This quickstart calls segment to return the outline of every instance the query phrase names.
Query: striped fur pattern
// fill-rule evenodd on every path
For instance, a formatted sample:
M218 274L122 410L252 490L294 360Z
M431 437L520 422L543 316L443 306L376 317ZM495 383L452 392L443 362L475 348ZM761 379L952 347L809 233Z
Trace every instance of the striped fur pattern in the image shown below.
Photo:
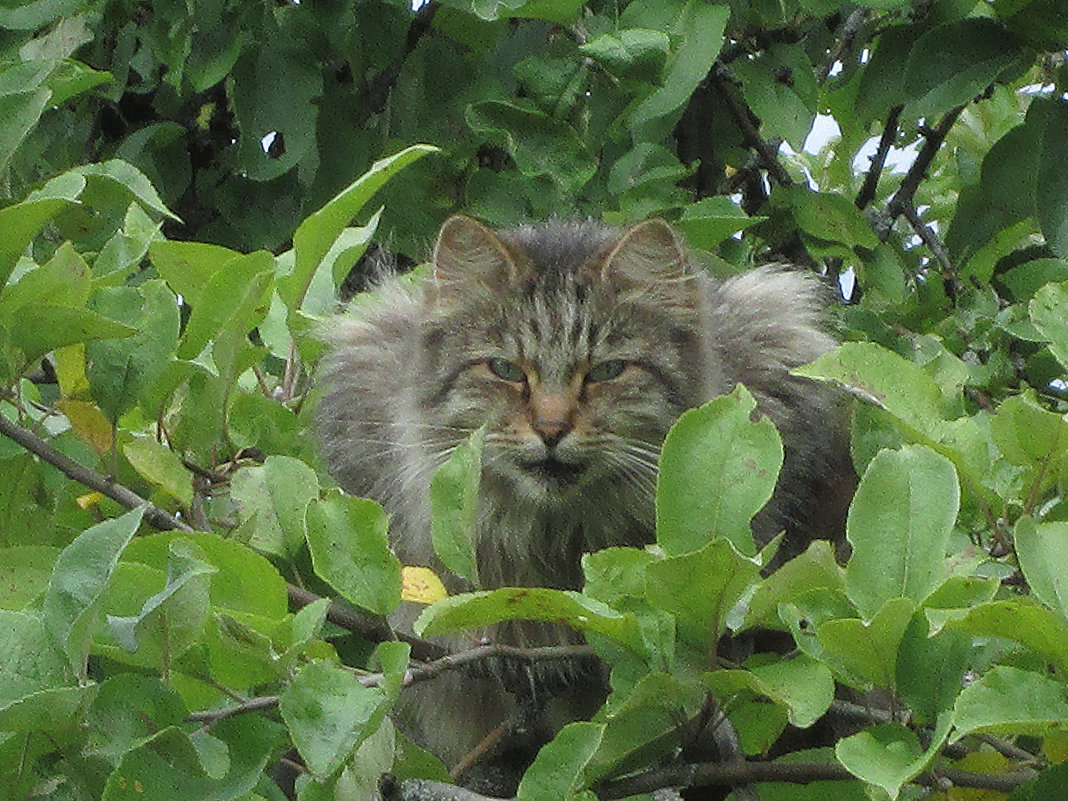
M832 438L826 433L834 402L825 389L788 374L791 369L826 352L834 343L822 329L821 287L810 275L783 269L761 269L718 283L694 267L674 231L663 221L652 220L623 231L591 222L561 222L496 232L464 216L446 221L435 249L433 273L419 283L391 277L329 324L320 381L325 393L318 411L324 452L339 483L350 493L377 499L392 513L392 542L402 562L442 569L430 548L428 486L432 473L474 429L487 426L476 551L481 586L581 587L581 554L612 545L639 545L652 542L654 489L659 448L668 429L683 411L745 383L783 435L787 458L775 498L753 524L758 541L765 542L784 528L795 542L810 537L814 489L830 469ZM446 759L458 759L515 706L494 680L453 678L455 698L436 684L429 707L414 713L416 736ZM486 634L521 646L573 641L574 637L558 626L515 624ZM459 579L444 575L451 590L467 589Z

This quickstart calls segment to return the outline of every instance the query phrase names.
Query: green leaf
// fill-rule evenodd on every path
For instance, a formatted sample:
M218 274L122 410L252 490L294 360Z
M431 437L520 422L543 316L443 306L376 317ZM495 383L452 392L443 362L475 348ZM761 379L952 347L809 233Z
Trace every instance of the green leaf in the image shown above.
M1063 156L1068 148L1068 104L1061 98L1059 102L1049 103L1041 140L1041 150L1038 156L1038 174L1042 178L1035 183L1035 207L1040 227L1047 243L1055 254L1063 258L1068 258L1068 179L1063 168Z
M193 475L184 465L178 455L165 445L145 437L136 437L121 447L122 453L138 473L144 478L162 489L187 508L193 501Z
M1019 302L1026 302L1047 284L1068 281L1068 260L1064 259L1041 258L1028 261L999 275L998 280L1010 290L1014 299Z
M1049 344L1049 349L1062 366L1068 366L1068 281L1056 284L1048 284L1036 293L1030 302L1028 308L1030 319Z
M992 247L998 252L1004 251L1002 237L1008 242L1017 241L1034 230L1033 216L1036 212L1037 158L1050 114L1050 105L1037 100L1029 108L1024 123L1009 130L989 150L983 159L979 185L964 186L944 242L952 260L961 262L974 257L978 262L986 245ZM986 275L969 264L968 268L984 280ZM993 264L986 268L992 274Z
M969 18L930 29L916 41L911 51L902 82L913 99L907 105L906 113L911 117L932 117L969 102L1015 65L1025 60L1028 64L1033 56L1021 47L1012 35L994 21L984 18Z
M1068 578L1063 574L1062 566L1068 564L1068 522L1056 522L1036 523L1031 517L1023 517L1018 520L1014 530L1014 544L1020 567L1034 596L1052 609L1060 613L1068 626Z
M217 273L226 269L231 264L243 259L243 254L220 246L205 243L159 240L150 244L149 253L153 266L177 295L181 295L191 306L196 307L207 290L208 284Z
M470 0L472 9L477 16L484 21L491 22L501 18L520 18L543 19L560 23L569 23L574 21L576 15L583 5L582 0Z
M630 115L627 123L637 139L647 138L639 135L653 123L675 121L698 85L708 74L722 46L725 27L730 14L730 6L708 4L701 2L687 2L679 26L682 36L682 42L669 64L663 84L639 104Z
M815 118L815 92L806 93L801 89L806 77L811 81L812 68L803 52L781 45L775 45L753 59L742 59L732 63L731 70L741 82L745 98L756 117L760 120L760 132L767 138L783 139L797 151L801 151ZM793 57L797 53L801 58ZM784 80L782 76L790 76Z
M922 446L910 446L898 451L882 450L869 465L859 484L848 515L846 535L854 550L845 571L846 593L865 617L872 615L890 599L905 597L919 603L942 582L945 573L944 560L960 503L960 493L954 466L948 459Z
M231 482L231 497L238 503L242 529L246 535L248 544L261 551L276 555L295 555L305 542L305 515L309 505L319 497L319 483L315 472L305 463L289 456L269 456L263 465L252 466L236 472Z
M895 669L900 643L917 606L907 598L890 599L868 622L853 618L841 618L829 620L818 627L819 640L823 650L820 658L846 682L858 688L874 686L892 690L895 686Z
M747 665L748 670L721 670L705 674L702 678L703 684L710 689L720 703L729 707L734 696L741 692L747 692L776 702L788 710L790 723L801 728L807 728L826 713L834 699L834 682L831 672L826 666L806 655L802 655L771 661L757 658Z
M779 435L771 421L764 417L756 421L751 418L757 405L748 390L741 385L728 395L719 397L680 416L667 435L661 453L656 496L657 541L669 555L677 555L701 548L716 534L726 537L742 552L751 555L756 553L748 523L771 497L782 462L782 447Z
M219 721L210 731L225 746L229 759L223 775L212 775L207 771L193 739L179 728L172 726L160 731L125 754L107 780L101 801L147 801L151 799L184 798L240 799L248 796L261 779L264 768L282 739L282 727L262 715L244 715Z
M102 682L87 714L86 723L89 734L89 750L108 758L117 759L157 731L181 724L189 714L179 694L156 677L144 676L133 673L119 673Z
M168 571L172 560L172 543L176 540L192 543L196 548L196 557L216 568L211 585L211 603L214 609L260 616L280 622L287 616L288 604L285 581L269 560L237 541L210 532L184 533L173 531L135 539L123 554L123 560L148 565L161 572Z
M9 161L18 147L29 133L34 128L52 97L52 92L48 88L39 86L22 92L0 93L0 171L6 170Z
M904 785L924 770L945 742L949 732L950 715L944 715L939 721L928 748L924 750L915 732L902 724L892 723L873 726L838 742L834 752L844 767L859 778L886 791L891 799L896 799Z
M159 196L148 177L132 164L119 159L113 159L105 162L90 164L75 168L71 173L112 184L123 189L131 195L147 210L179 222L179 218L168 209Z
M628 772L628 767L648 763L660 756L667 756L675 751L680 741L679 720L691 717L704 701L705 693L696 685L681 682L676 678L665 673L651 672L642 676L631 691L620 700L617 693L600 717L606 725L600 744L594 756L586 764L584 774L586 781L595 780L608 775L618 775Z
M917 614L912 618L899 647L896 668L896 684L898 692L920 721L932 722L946 711L951 709L964 683L965 675L974 662L975 648L971 637L959 631L943 630L933 636L930 635L928 621L925 615Z
M0 230L4 230L4 236L0 240L0 295L7 293L5 287L19 258L50 218L60 210L76 200L84 185L84 179L74 178L80 184L68 187L70 196L43 196L37 199L32 198L0 210Z
M842 570L837 564L833 546L826 540L813 541L805 552L785 563L759 585L747 605L746 618L743 628L765 625L773 625L777 622L779 605L792 602L803 594L820 589L845 593Z
M69 345L100 339L133 336L135 329L85 308L45 303L28 303L16 310L12 324L11 337L12 343L20 349L24 364L34 363L52 350Z
M1003 401L990 421L990 434L1000 453L1013 465L1028 466L1049 465L1068 449L1068 423L1063 416L1043 409L1031 393L1011 396Z
M428 153L437 152L438 148L428 145L414 145L389 157L375 162L368 171L340 192L320 209L305 219L296 230L293 240L296 259L293 274L279 281L279 293L291 309L299 308L317 269L353 218L360 212L373 195L397 173Z
M415 633L420 637L479 628L506 620L528 620L566 623L577 630L595 633L613 640L631 650L640 653L643 645L634 616L619 613L602 603L577 592L538 588L513 587L451 596L431 605L424 610L414 625Z
M593 59L611 74L622 77L629 77L638 80L656 80L660 75L670 49L670 39L664 31L639 28L626 28L609 34L603 34L580 46L579 51Z
M306 515L307 540L316 573L331 584L344 598L372 612L386 614L394 609L400 601L401 581L400 563L389 549L387 533L389 517L375 501L345 496L335 489L327 492L323 499L309 504Z
M17 281L4 289L3 304L0 308L0 324L11 327L16 316L16 312L28 303L46 303L64 306L85 306L90 292L89 267L81 256L73 248L70 243L63 243L48 262L26 273Z
M891 25L881 32L868 64L861 73L856 98L855 112L864 122L869 123L876 119L885 119L891 109L905 103L907 87L903 80L909 55L916 41L930 27L920 23L901 25Z
M194 359L212 339L218 342L225 339L224 334L244 336L265 316L269 302L269 290L273 281L273 259L268 253L260 251L230 262L224 268L213 273L192 312L176 354L179 359ZM229 371L216 360L220 374L228 376Z
M69 660L62 649L62 643L57 643L39 613L11 612L0 609L0 708L43 689L69 685L74 677L69 668Z
M711 250L717 245L734 234L767 219L766 217L749 217L731 198L716 196L701 200L687 206L677 224L685 234L688 242L695 247L707 250Z
M115 423L121 415L143 400L147 390L159 380L173 358L179 337L180 313L176 298L161 280L150 280L135 289L131 287L104 288L95 293L91 300L91 309L135 329L132 336L119 339L94 340L86 346L87 373L93 398L110 421Z
M878 406L919 432L932 432L935 423L943 417L941 410L941 393L937 384L921 367L874 343L866 342L851 342L844 344L813 362L793 370L795 374L818 379L827 379L840 383L857 395Z
M611 605L615 605L622 597L645 597L645 568L658 558L648 551L635 548L613 547L583 555L582 564L586 582L584 592L589 595Z
M524 775L517 790L516 801L569 801L588 798L587 794L580 791L585 789L582 779L583 770L594 755L601 742L605 729L604 723L578 722L565 726L554 739L540 750L534 762Z
M435 553L446 568L477 587L479 581L475 550L475 539L482 468L482 453L485 431L481 428L472 434L466 442L456 448L448 460L436 470L431 480L429 492L432 510L431 533Z
M343 669L321 662L313 662L302 669L281 695L279 708L294 743L305 763L316 777L324 779L334 773L351 753L380 723L389 704L381 688L364 686L358 677Z
M171 542L166 583L162 590L145 600L139 612L131 616L108 616L108 623L112 634L121 647L130 652L136 652L139 647L143 626L150 618L160 627L162 636L167 639L166 652L172 655L178 655L192 644L192 634L196 634L207 614L208 582L206 577L215 572L215 568L197 558L196 549L180 539ZM183 618L182 624L193 631L184 643L172 636L173 629L159 619L175 612ZM199 595L201 599L199 603L183 599L179 605L173 601L182 591L186 594ZM193 607L200 607L203 617L198 621L191 618L190 612Z
M966 609L929 609L927 615L935 632L945 628L983 637L1001 637L1017 642L1034 651L1055 665L1059 671L1068 670L1068 627L1061 613L1052 611L1028 596L1017 599L980 603Z
M240 168L252 181L270 181L283 175L305 158L314 145L320 102L323 96L323 76L312 60L305 58L299 43L288 36L277 36L264 40L258 47L245 49L231 73L234 116L241 131L238 153ZM264 140L273 134L273 148L265 147ZM279 81L264 81L264 75L279 76Z
M18 610L23 608L42 595L48 585L50 575L59 552L57 548L49 546L26 545L0 549L0 609Z
M567 122L553 118L536 109L501 101L492 100L469 105L465 113L465 118L470 128L477 133L485 134L512 156L520 173L529 178L546 177L570 196L576 193L594 176L596 165L588 147Z
M975 732L1041 736L1053 730L1062 729L1068 717L1068 693L1062 681L1043 674L1003 665L996 665L976 681L963 689L953 711L954 740Z
M708 646L724 633L729 613L758 580L761 566L757 560L743 556L727 539L716 539L699 550L650 564L646 571L647 598L654 607L675 615L681 636L696 644Z
M43 689L23 697L0 708L0 731L9 732L57 731L81 726L83 718L98 689L95 684L78 686Z
M856 247L876 249L880 242L864 215L848 198L838 194L812 192L799 187L788 189L788 196L795 220L800 228L806 233L817 238Z
M117 518L102 522L82 532L57 558L44 600L43 613L45 625L55 641L64 651L77 676L84 677L89 644L93 636L100 599L108 588L120 556L140 525L144 508L138 508Z

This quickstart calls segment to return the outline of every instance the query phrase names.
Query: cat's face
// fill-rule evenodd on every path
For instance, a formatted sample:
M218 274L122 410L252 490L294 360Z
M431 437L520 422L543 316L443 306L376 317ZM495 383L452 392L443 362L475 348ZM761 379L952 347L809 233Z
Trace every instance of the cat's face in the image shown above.
M454 218L445 224L435 255L435 278L426 298L423 351L428 382L421 395L425 413L432 422L427 440L443 454L471 431L485 425L484 478L501 486L516 502L550 506L569 503L589 489L614 485L630 496L652 497L660 442L681 411L700 402L698 368L700 344L696 279L689 273L683 253L666 223L649 222L624 233L588 224L566 224L496 233L467 218Z

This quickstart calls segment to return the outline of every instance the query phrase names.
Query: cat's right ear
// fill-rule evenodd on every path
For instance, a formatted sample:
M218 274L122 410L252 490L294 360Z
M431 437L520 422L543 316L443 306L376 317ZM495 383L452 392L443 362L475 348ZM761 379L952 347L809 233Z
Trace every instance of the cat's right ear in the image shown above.
M508 249L495 232L481 223L467 216L455 215L446 220L440 231L433 255L434 281L440 294L449 294L451 288L465 292L481 287L496 292L504 291L516 280L519 274L517 259Z

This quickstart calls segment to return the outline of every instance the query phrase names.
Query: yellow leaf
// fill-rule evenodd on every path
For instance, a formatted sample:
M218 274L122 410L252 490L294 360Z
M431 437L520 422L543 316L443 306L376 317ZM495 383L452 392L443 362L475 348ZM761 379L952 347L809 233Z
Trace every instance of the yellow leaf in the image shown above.
M1068 761L1068 732L1058 731L1053 731L1045 735L1043 742L1043 753L1051 763L1058 764Z
M98 454L103 455L111 449L113 440L113 427L96 405L88 402L68 399L58 400L56 405L68 419L76 434L94 449Z
M96 505L106 497L101 492L92 492L80 496L76 498L76 502L79 507L84 510Z
M402 599L427 604L431 604L448 596L448 592L438 576L430 568L415 566L403 566L402 571Z
M83 342L56 349L54 353L55 370L62 398L68 398L87 397L90 389L86 371L85 346Z

